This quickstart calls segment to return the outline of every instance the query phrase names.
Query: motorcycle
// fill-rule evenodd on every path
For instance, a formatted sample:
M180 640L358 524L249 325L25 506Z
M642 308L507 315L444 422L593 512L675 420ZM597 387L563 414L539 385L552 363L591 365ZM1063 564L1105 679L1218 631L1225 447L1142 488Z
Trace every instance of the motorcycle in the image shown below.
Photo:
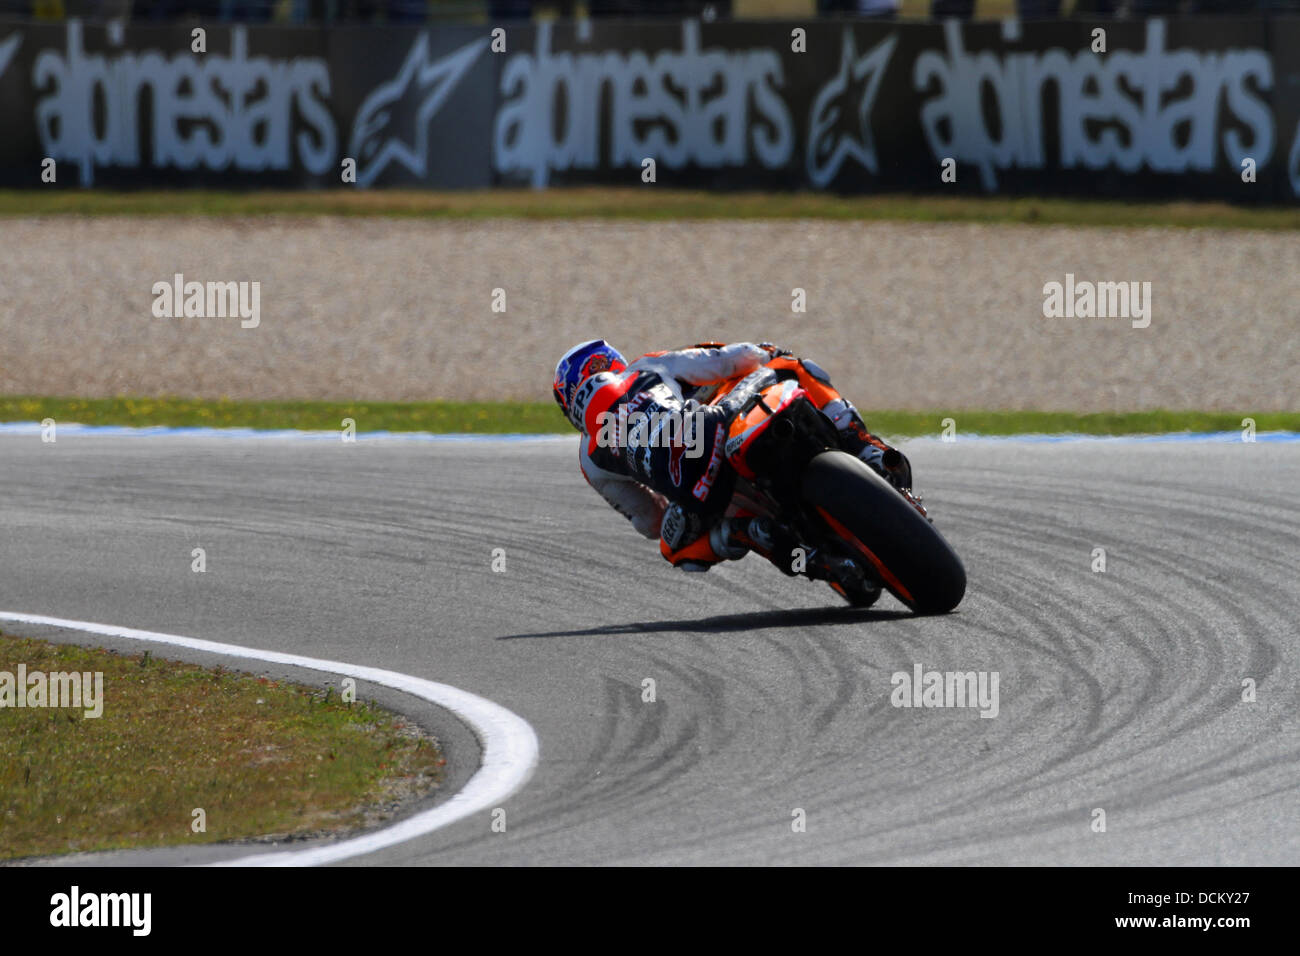
M790 568L813 579L824 580L852 606L871 606L884 588L918 614L951 612L965 596L966 576L962 561L933 524L920 500L909 491L896 488L860 459L840 449L837 429L821 409L835 393L821 370L792 356L779 354L758 371L715 385L695 400L710 404L725 404L734 412L723 449L738 478L728 512L765 516L786 539L798 543Z

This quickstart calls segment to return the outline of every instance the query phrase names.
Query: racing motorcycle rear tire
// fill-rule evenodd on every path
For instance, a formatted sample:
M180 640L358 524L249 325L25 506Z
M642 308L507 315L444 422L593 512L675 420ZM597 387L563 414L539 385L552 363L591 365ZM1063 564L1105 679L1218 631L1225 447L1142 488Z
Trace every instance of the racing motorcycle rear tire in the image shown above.
M802 477L802 496L835 535L844 540L857 557L868 562L891 594L920 614L944 614L957 606L965 594L966 572L957 554L932 524L889 483L858 458L836 449L818 454L809 463Z

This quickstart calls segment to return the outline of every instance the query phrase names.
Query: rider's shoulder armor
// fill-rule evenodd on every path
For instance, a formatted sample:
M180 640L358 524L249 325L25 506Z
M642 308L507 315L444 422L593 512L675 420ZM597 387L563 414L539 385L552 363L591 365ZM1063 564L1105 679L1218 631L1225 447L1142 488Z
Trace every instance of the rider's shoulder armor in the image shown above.
M575 410L582 418L585 433L592 438L599 432L603 414L616 412L617 405L627 401L628 396L643 390L657 383L661 377L655 371L648 369L630 369L621 373L606 372L591 376L581 385L574 399Z
M652 388L661 381L659 374L651 369L630 369L621 373L607 372L590 376L579 388L574 399L575 410L582 416L587 443L586 449L593 462L605 470L626 474L631 472L623 458L623 450L604 446L599 440L606 415L617 415L619 405L626 403L630 397Z

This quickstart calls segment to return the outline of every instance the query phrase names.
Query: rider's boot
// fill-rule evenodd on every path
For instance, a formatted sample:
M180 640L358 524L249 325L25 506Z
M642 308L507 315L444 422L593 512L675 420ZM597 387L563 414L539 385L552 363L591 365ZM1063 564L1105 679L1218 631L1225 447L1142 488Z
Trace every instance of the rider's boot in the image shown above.
M910 490L912 486L912 475L909 461L902 453L868 431L863 420L853 405L842 397L831 400L821 410L831 418L839 432L841 449L858 457L900 491Z
M702 541L707 541L710 554L738 558L751 550L765 558L787 576L797 576L800 572L795 570L798 542L766 517L741 514L719 521ZM859 562L849 559L825 560L819 552L812 551L803 556L802 573L814 580L825 580L853 606L868 607L875 603L882 591L880 583L865 571ZM686 570L708 570L716 561L698 566L688 566L693 562L683 561L676 565Z
M720 529L724 540L729 547L739 547L759 554L788 576L794 576L798 573L793 568L795 557L794 550L799 543L766 517L740 514L734 517L725 519L715 527L715 532Z
M816 549L803 554L800 571L795 571L798 542L765 517L738 516L720 522L717 528L725 528L724 534L732 541L738 544L742 543L765 558L787 576L796 576L801 572L811 579L826 581L851 604L858 607L868 607L874 604L882 592L880 582L867 572L860 562L850 559L827 559Z
M724 519L717 522L705 533L703 529L704 522L698 516L686 513L679 505L673 504L667 509L661 528L660 550L663 557L680 570L691 572L706 572L714 565L725 560L737 560L744 557L750 549L735 532L734 519Z

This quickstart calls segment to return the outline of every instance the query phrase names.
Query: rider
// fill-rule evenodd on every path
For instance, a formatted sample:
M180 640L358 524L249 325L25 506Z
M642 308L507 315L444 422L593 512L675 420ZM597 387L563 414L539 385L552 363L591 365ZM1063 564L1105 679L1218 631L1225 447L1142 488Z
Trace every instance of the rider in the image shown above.
M720 560L741 558L750 550L757 550L787 574L793 573L779 557L790 551L769 520L743 514L724 520L736 478L723 453L729 424L746 395L746 379L716 405L705 404L715 384L759 369L773 358L792 354L767 343L707 344L690 349L650 353L628 364L619 352L599 338L574 346L558 360L552 394L571 423L585 436L580 446L580 466L587 481L646 538L660 538L661 553L676 567L689 571L706 571ZM828 376L812 362L799 360L830 397L821 407L839 431L841 448L859 457L898 489L910 489L911 475L908 459L867 430L855 408L831 387ZM644 428L626 427L638 412L659 425L675 416L678 430L669 442ZM608 427L621 419L624 429Z

